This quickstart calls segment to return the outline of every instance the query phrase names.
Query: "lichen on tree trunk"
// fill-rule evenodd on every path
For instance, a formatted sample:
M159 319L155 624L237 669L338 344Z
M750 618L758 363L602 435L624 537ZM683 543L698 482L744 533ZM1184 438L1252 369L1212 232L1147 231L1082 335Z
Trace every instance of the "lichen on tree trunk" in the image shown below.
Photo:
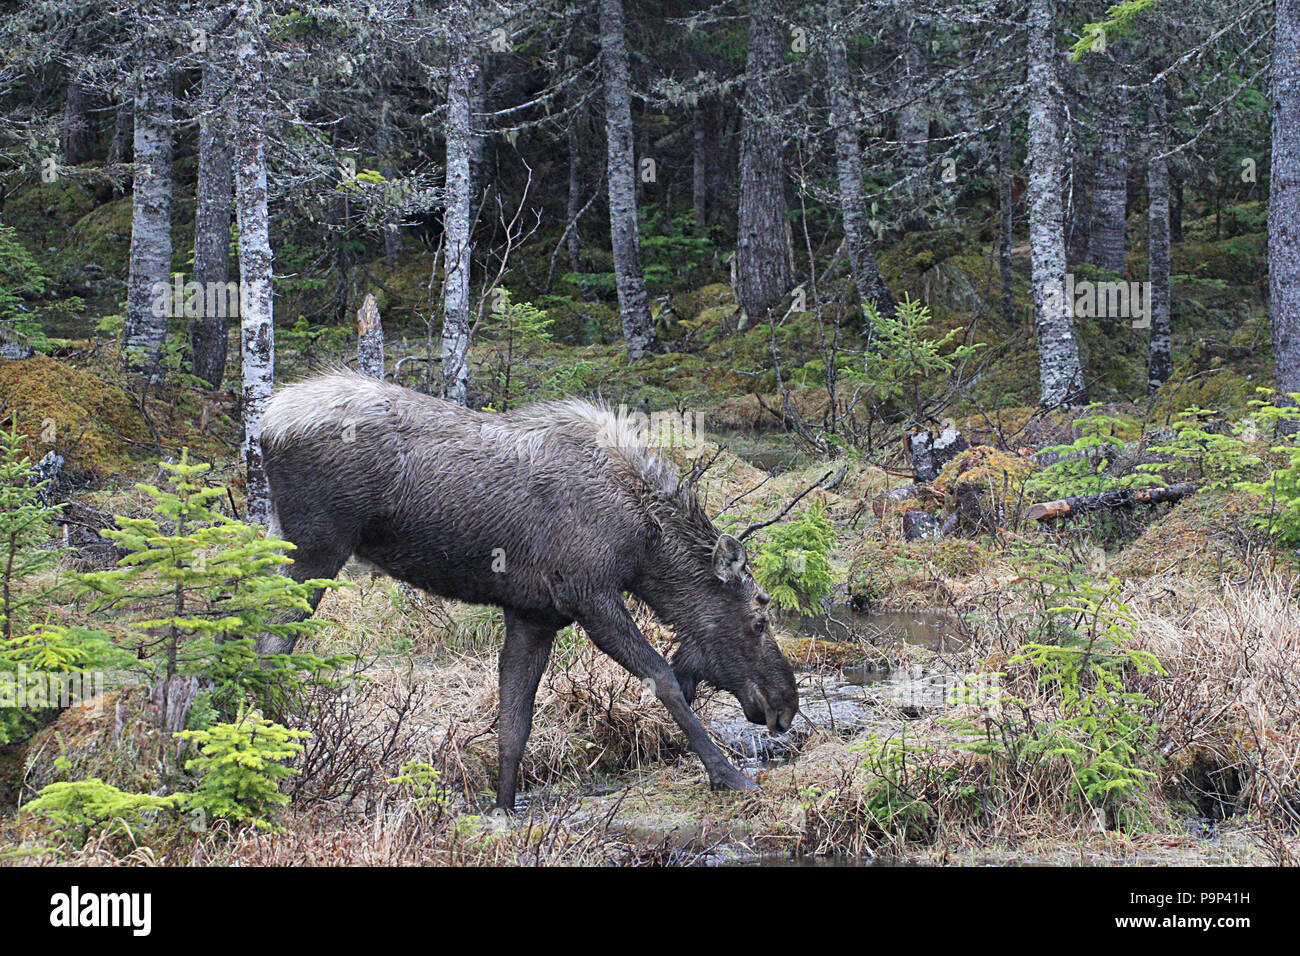
M1054 14L1054 0L1030 0L1030 50L1028 74L1029 102L1029 190L1031 265L1039 362L1041 401L1046 407L1056 407L1078 398L1083 382L1070 305L1065 296L1066 260L1063 197L1064 133Z
M241 283L243 290L240 312L243 390L243 452L247 475L247 521L265 526L270 520L269 492L261 445L262 416L273 391L275 358L273 318L272 254L270 245L264 123L265 81L261 59L262 50L260 17L252 0L241 0L237 13L238 41L234 66L235 98L238 134L235 149L235 186Z
M640 257L636 195L636 175L629 87L629 67L621 0L599 0L601 59L604 85L607 149L607 173L611 237L618 299L626 350L630 359L638 358L658 345L653 321L650 313Z
M1300 0L1277 0L1272 65L1273 122L1268 225L1268 242L1271 336L1277 390L1283 396L1300 392Z
M223 100L220 62L215 57L204 66L201 84L198 172L196 196L194 263L194 280L205 290L228 282L230 271L230 236L233 196L228 107ZM190 322L190 338L193 373L215 388L220 385L226 371L229 310L209 309L206 298L203 313Z
M793 285L789 227L782 158L782 136L776 121L780 103L780 86L776 72L781 65L781 27L770 0L751 0L749 7L749 34L744 93L741 106L743 125L741 142L737 248L735 255L736 291L739 305L751 321L763 322Z
M121 366L124 371L140 374L152 380L161 379L168 318L176 303L163 303L167 308L158 307L159 291L169 286L172 254L171 230L172 156L171 132L173 105L170 70L154 60L141 64L134 107L132 226L126 308L121 345Z

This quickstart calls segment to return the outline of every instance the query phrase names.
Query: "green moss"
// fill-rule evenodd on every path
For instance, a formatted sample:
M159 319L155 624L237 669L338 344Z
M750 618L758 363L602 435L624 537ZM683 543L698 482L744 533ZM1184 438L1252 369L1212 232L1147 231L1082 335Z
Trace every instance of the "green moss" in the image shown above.
M1245 549L1252 538L1253 520L1259 510L1259 501L1245 492L1202 491L1175 504L1149 524L1138 538L1124 548L1110 564L1108 571L1122 578L1141 578L1168 571L1197 576L1209 581L1218 581L1221 573L1240 574L1247 570Z
M69 232L77 221L91 212L95 205L93 192L87 187L68 180L61 180L53 184L36 183L17 190L5 200L4 221L16 229L26 245L41 264L49 271L54 271L58 252L68 240Z
M688 292L680 293L673 297L673 306L681 319L690 322L699 318L706 309L718 309L729 308L733 313L736 307L733 292L727 283L713 283Z
M970 246L973 240L964 229L954 227L909 233L895 246L879 258L882 275L891 286L896 282L902 287L911 286L922 273L939 263L946 261Z
M92 373L39 354L26 360L0 363L0 398L15 418L18 429L28 437L28 454L37 459L52 447L68 459L69 467L78 471L103 474L127 470L137 457L128 452L130 442L149 443L149 432L129 396Z

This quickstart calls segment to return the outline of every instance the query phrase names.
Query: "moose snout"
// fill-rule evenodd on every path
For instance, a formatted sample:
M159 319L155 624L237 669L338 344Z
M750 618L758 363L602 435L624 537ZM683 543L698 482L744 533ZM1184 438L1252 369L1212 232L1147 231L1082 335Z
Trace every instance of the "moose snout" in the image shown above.
M787 706L779 709L766 709L766 725L771 733L783 733L792 727L797 711L797 706Z
M742 704L747 718L753 723L765 724L771 733L781 733L791 728L798 709L797 703L773 706L763 692L755 685L750 685L751 699Z

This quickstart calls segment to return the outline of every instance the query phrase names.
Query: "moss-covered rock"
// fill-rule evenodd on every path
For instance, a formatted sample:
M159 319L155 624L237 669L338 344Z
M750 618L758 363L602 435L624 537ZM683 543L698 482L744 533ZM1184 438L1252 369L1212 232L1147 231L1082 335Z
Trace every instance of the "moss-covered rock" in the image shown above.
M1003 524L1020 499L1023 483L1033 468L1032 460L1026 456L1009 453L987 445L978 445L963 451L946 464L934 484L943 492L945 499L945 513L957 516L959 526L970 532L990 532Z

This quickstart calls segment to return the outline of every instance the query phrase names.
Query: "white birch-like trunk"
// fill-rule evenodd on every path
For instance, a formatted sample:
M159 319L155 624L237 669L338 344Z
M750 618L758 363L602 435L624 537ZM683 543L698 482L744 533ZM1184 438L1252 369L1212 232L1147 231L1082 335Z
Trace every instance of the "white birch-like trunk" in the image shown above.
M1054 0L1031 0L1029 11L1030 49L1028 75L1029 100L1029 188L1031 263L1042 404L1050 408L1069 403L1081 394L1083 381L1070 304L1065 295L1066 259L1063 198L1064 130L1054 15Z
M242 0L237 11L238 38L234 66L236 125L235 148L235 186L241 285L242 289L240 318L243 389L243 452L247 475L247 522L267 526L271 516L269 491L261 444L262 419L274 385L273 266L269 229L264 107L266 95L262 59L261 23L254 0Z
M144 375L152 381L160 379L169 315L175 304L161 299L160 292L169 287L172 255L170 212L173 177L171 131L173 104L170 70L156 62L142 65L135 96L133 150L134 162L131 236L126 310L121 345L120 365L124 371Z
M650 312L640 257L636 193L637 184L629 87L629 68L623 20L622 0L599 0L601 58L604 88L607 150L607 174L611 238L618 299L626 350L629 359L636 359L657 347L657 337Z
M471 173L472 145L471 117L475 62L471 44L465 42L455 50L449 78L445 133L446 151L446 179L444 221L445 276L443 287L444 316L441 343L441 397L461 405L467 404L468 357L470 342L470 307L469 302L471 257L470 238L472 191ZM470 28L470 10L464 0L459 0L452 14L453 29L462 36L467 36Z
M1300 0L1277 0L1272 65L1272 148L1268 224L1268 244L1271 334L1277 391L1282 397L1300 392Z

